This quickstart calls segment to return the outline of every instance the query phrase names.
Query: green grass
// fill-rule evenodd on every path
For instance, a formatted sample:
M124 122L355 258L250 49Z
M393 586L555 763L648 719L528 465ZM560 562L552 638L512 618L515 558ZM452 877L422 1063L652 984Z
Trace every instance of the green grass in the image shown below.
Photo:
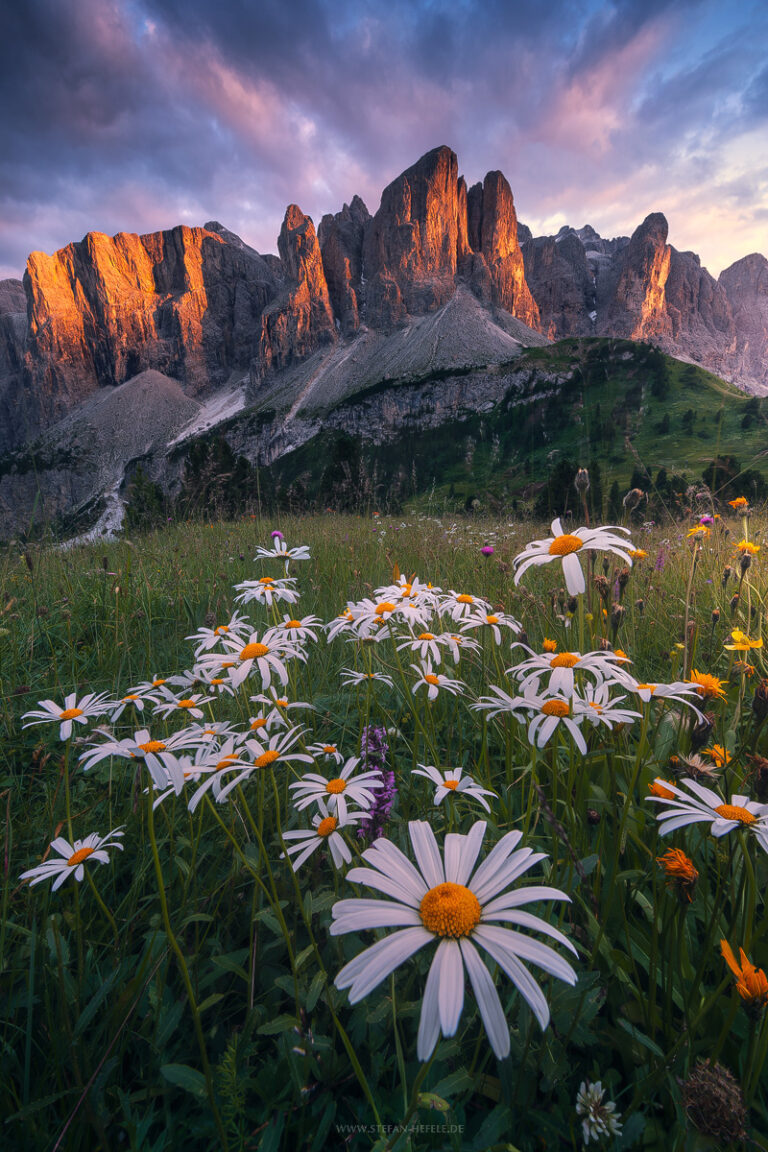
M234 585L265 570L251 559L273 525L250 520L187 524L95 548L7 550L0 557L0 805L4 864L0 919L0 1099L3 1147L13 1150L228 1149L521 1149L581 1147L580 1122L573 1106L581 1080L601 1081L623 1121L623 1135L605 1147L677 1150L700 1146L683 1109L680 1084L704 1057L728 1067L748 1099L751 1147L768 1147L767 1015L746 1012L718 948L721 937L767 969L765 894L768 858L748 828L714 840L700 823L660 840L647 785L676 771L673 758L702 747L685 708L625 701L645 718L613 729L589 729L589 754L579 755L567 734L537 751L527 742L527 726L508 715L491 720L468 706L496 684L515 694L504 670L522 658L506 637L498 649L490 637L445 670L468 685L464 696L414 694L410 658L390 645L338 640L309 647L307 663L293 662L286 696L315 705L300 714L302 741L336 742L347 756L357 755L366 722L386 726L398 794L386 833L408 853L407 820L428 819L439 838L487 819L484 853L513 828L546 857L525 879L563 889L572 903L533 905L577 946L575 988L534 969L552 1009L552 1024L543 1032L507 976L494 972L510 1033L510 1058L493 1057L470 989L455 1037L440 1040L429 1068L416 1059L416 1037L431 949L426 949L353 1007L332 982L339 969L375 939L370 932L330 936L333 902L361 894L321 849L295 875L280 856L282 831L308 827L311 810L294 813L287 784L310 766L279 764L253 775L229 803L187 811L184 796L168 798L152 813L146 771L124 759L104 760L86 773L76 766L91 727L75 727L76 740L61 744L57 724L22 728L22 715L44 699L99 690L122 696L136 681L193 667L188 633L229 619ZM527 521L324 516L280 520L289 544L308 543L313 560L293 566L302 597L294 612L328 620L399 573L477 596L520 620L534 651L549 637L563 650L612 644L628 652L636 678L671 683L693 667L721 678L726 696L703 705L713 717L702 746L724 745L733 757L715 789L758 795L768 784L754 755L768 757L768 736L751 699L766 671L761 648L750 652L751 677L723 646L732 627L762 636L765 617L765 520L726 518L705 542L697 563L684 525L634 530L635 544L649 554L635 565L614 610L614 583L623 564L609 557L605 603L594 585L582 607L569 602L559 561L512 581L514 556L549 527ZM57 835L67 836L70 818L74 838L125 826L125 850L55 892L18 881ZM410 772L418 763L463 767L497 795L490 816L459 795L434 808L428 783ZM677 898L654 859L671 845L686 850L700 874L691 900ZM742 582L721 579L746 528L762 548ZM343 690L340 668L378 669L393 677L394 689ZM253 684L210 710L241 725L254 713ZM135 722L123 714L116 737L147 726L155 739L169 730L148 708ZM264 609L250 608L258 631L268 623Z

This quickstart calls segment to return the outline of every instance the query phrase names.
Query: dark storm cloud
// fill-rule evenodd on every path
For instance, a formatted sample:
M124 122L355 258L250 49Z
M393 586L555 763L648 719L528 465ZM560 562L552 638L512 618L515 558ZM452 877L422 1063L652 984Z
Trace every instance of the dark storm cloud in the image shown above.
M295 201L316 218L360 192L373 212L384 185L428 149L444 142L455 148L468 179L480 179L490 167L504 169L526 214L543 222L555 212L611 211L640 212L651 189L658 185L659 206L726 153L733 135L760 123L768 110L768 70L764 69L765 23L753 12L748 34L712 0L554 0L545 7L537 0L339 1L219 0L5 0L0 57L0 274L19 273L30 248L52 250L92 229L143 231L217 217L263 251L272 250L286 203ZM748 187L743 171L731 175Z

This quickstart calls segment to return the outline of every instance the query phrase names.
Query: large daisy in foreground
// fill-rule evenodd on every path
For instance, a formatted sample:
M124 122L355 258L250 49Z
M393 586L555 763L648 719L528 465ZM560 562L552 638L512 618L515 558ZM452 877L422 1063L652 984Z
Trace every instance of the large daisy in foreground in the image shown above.
M580 526L573 534L564 532L559 518L553 521L551 526L552 538L533 541L514 560L516 571L514 582L518 583L526 570L530 567L549 563L558 559L562 560L563 575L570 596L584 593L586 587L584 574L577 553L586 550L610 551L619 556L629 567L633 566L630 553L631 541L614 534L619 533L629 536L628 530L620 527L603 527L592 529Z
M394 899L346 899L333 905L331 935L393 926L402 929L377 941L343 967L334 981L340 989L349 988L350 1003L357 1003L418 950L437 941L423 996L417 1046L419 1060L428 1060L441 1034L448 1038L456 1033L463 1006L465 975L469 978L492 1049L500 1060L510 1052L509 1029L494 981L476 948L479 944L511 979L544 1029L550 1016L546 998L523 962L529 961L570 984L576 984L576 972L552 948L521 932L498 926L494 921L540 931L576 953L568 938L546 921L519 908L536 900L570 900L558 889L538 885L505 893L510 884L545 856L528 848L516 849L523 833L509 831L475 869L486 828L486 822L477 821L467 835L447 833L442 857L433 831L426 821L409 822L409 833L417 867L389 840L379 839L362 854L371 868L352 868L345 877Z

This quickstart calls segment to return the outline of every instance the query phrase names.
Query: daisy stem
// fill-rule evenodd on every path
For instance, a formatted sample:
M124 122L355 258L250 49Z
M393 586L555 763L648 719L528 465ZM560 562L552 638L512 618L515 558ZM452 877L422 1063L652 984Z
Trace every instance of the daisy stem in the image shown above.
M435 1055L436 1048L427 1062L422 1065L414 1081L410 1103L402 1120L398 1126L398 1130L392 1134L387 1142L382 1148L382 1152L390 1152L408 1127L410 1120L418 1108L420 1091L422 1085L429 1071Z
M86 868L85 872L86 878L97 902L101 910L111 926L115 939L116 946L119 946L119 934L115 919L102 898L97 888L89 870Z
M762 1021L757 1036L749 1069L749 1074L746 1078L745 1095L745 1104L749 1106L758 1086L768 1053L768 1012L763 1011Z
M202 1062L208 1099L219 1137L221 1148L228 1152L228 1139L216 1103L212 1076L199 1012L186 960L172 928L168 908L164 881L155 832L153 797L153 788L151 780L147 792L148 831L154 864L163 923L168 941L177 959L189 1002Z
M692 556L687 585L685 603L685 610L684 633L683 637L684 643L683 662L682 679L685 680L687 675L689 664L689 641L688 629L690 614L691 593L697 558L697 551L698 545L694 542Z
M395 1039L396 1055L403 1093L403 1105L406 1109L408 1105L407 1077L404 1059L401 1039L398 1026L394 972L390 976L390 991L392 1003L392 1010L393 1028Z
M743 919L744 927L743 931L744 947L745 951L749 949L751 942L753 928L756 897L756 880L753 866L744 834L740 830L739 838L744 869Z

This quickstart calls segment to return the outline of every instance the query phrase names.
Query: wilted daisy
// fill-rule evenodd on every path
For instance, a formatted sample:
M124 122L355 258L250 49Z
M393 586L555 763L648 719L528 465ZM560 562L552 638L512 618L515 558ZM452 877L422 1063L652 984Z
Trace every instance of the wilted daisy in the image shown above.
M660 835L665 835L682 827L697 822L709 822L712 836L720 837L739 827L745 827L753 832L764 850L768 852L768 805L753 801L744 795L734 794L729 802L725 802L717 793L692 779L687 778L679 783L689 790L668 782L657 781L673 794L672 798L652 794L648 800L665 806L665 810L657 815Z
M61 836L51 841L50 848L59 855L59 859L48 860L21 874L20 880L29 880L31 887L56 876L51 891L57 891L72 873L77 882L82 882L85 872L84 864L86 860L97 861L102 864L110 862L107 849L123 850L123 845L118 841L124 834L120 827L101 837L96 833L92 833L84 839L75 841L71 844Z
M348 811L348 800L364 809L369 809L376 797L376 791L383 786L382 774L376 769L353 775L360 762L360 757L351 757L337 775L329 779L317 773L306 773L296 782L288 786L295 795L294 806L299 812L315 801L325 801L329 813L338 813L343 819Z
M349 988L350 1004L360 1001L402 963L426 945L437 943L424 990L417 1044L417 1057L423 1061L430 1057L441 1032L446 1038L456 1033L463 1006L465 975L469 978L493 1051L500 1060L510 1054L509 1030L494 982L477 949L478 944L511 979L544 1029L551 1015L545 997L523 962L530 961L570 984L576 983L576 972L552 948L523 933L498 926L495 921L540 931L575 952L568 938L546 921L519 908L536 900L570 900L562 891L542 885L505 893L510 884L544 857L528 848L516 849L523 833L509 831L475 870L487 824L477 821L467 835L447 833L442 857L432 829L426 822L409 822L409 836L418 868L390 840L380 839L362 853L370 868L354 868L345 877L393 898L389 900L358 898L339 901L332 908L331 935L389 927L402 929L375 942L342 968L335 980L337 988Z
M530 567L549 563L558 559L562 560L563 573L569 595L573 596L583 593L586 587L584 575L577 553L584 550L598 550L611 552L619 556L628 566L632 567L632 560L628 550L632 542L614 534L619 532L629 537L629 531L623 528L605 527L595 528L579 527L574 534L564 533L559 517L551 525L552 537L531 542L513 561L517 570L513 582L518 583L526 570Z
M301 597L295 588L296 580L288 577L278 580L267 577L263 577L257 580L245 581L233 586L239 595L235 597L236 601L243 604L255 601L269 607L276 602L295 603Z
M412 775L420 775L430 780L436 787L434 798L435 805L439 805L448 795L460 793L475 799L490 813L490 807L484 796L498 796L493 792L483 788L469 775L463 776L463 767L441 770L433 766L419 764L418 768L412 770Z
M290 862L295 873L312 853L324 844L328 844L334 865L337 869L351 861L351 852L339 830L353 825L365 816L364 812L331 813L323 800L318 799L319 812L313 816L313 825L311 829L290 831L283 833L283 841L296 841L286 848L286 855L295 857Z
M94 717L101 715L110 710L114 703L106 693L95 694L89 693L78 701L76 693L70 693L64 700L63 707L50 699L39 701L39 710L26 712L21 718L28 721L23 728L43 723L60 723L59 738L64 741L71 736L73 723L84 724Z
M452 679L435 671L431 663L428 661L422 665L411 664L411 669L417 674L417 679L412 688L413 695L423 686L427 687L429 700L435 700L441 691L454 695L460 694L465 687L463 681Z

